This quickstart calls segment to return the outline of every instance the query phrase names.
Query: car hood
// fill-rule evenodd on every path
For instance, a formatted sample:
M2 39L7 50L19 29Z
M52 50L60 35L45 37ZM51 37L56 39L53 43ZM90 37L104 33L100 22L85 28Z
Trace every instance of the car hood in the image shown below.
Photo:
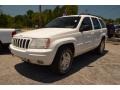
M15 35L15 37L24 37L37 38L49 38L53 36L62 34L74 31L73 29L63 28L40 28L42 29L38 29L26 32L20 33Z

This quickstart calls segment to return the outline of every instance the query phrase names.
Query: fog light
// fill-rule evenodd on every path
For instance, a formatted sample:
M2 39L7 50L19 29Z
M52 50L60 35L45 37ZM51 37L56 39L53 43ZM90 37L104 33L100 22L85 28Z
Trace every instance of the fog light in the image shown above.
M38 60L37 61L38 64L43 64L45 62Z

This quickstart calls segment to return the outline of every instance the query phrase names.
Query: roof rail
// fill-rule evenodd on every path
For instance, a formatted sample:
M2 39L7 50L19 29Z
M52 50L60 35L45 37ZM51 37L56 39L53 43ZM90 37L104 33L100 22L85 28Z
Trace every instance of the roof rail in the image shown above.
M102 17L101 16L93 15L95 14L85 13L80 13L80 15L90 15L98 17Z

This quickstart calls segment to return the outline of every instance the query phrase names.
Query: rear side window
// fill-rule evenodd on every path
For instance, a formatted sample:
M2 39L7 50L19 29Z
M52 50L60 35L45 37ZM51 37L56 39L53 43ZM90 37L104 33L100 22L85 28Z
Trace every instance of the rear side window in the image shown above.
M97 18L92 18L93 23L94 27L94 29L101 29L100 23L99 22Z
M89 17L85 17L82 22L80 29L84 26L88 26L87 30L85 31L92 30L92 25L91 21Z
M100 19L99 20L101 24L102 28L106 28L106 26L104 22Z

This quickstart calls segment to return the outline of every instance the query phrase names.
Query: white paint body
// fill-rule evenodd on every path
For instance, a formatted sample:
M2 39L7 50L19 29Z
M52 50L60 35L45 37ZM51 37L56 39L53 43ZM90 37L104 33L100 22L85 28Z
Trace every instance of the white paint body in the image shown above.
M40 64L36 61L41 61L44 63L40 65L51 65L53 61L55 56L58 49L61 45L69 43L73 43L75 48L75 51L74 56L77 56L84 53L94 49L99 45L103 36L107 37L106 36L106 28L103 28L99 30L93 30L95 29L88 31L84 32L80 32L79 29L79 28L84 17L93 17L95 16L87 15L71 15L73 16L72 17L80 16L81 18L79 22L77 27L73 29L61 28L44 28L31 31L18 34L13 37L16 38L50 38L51 42L50 41L50 45L48 49L23 49L16 47L12 44L10 46L11 52L15 55L25 60L30 60L30 62L36 64ZM71 17L72 16L69 16L67 17Z
M16 29L11 29L5 28L7 29L3 28L0 28L0 41L2 44L6 44L11 43L12 36L12 32L16 31Z

